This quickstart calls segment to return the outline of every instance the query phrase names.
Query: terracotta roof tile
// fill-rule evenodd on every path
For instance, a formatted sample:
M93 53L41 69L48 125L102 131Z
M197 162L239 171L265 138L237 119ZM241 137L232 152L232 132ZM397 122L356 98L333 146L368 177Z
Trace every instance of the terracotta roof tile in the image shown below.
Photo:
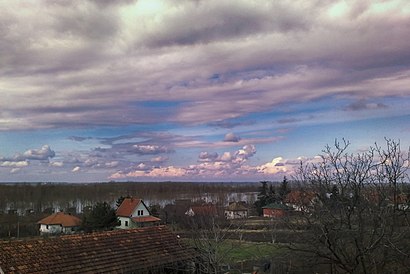
M48 216L37 222L38 224L55 225L61 225L65 227L69 227L78 226L81 224L81 219L75 216L63 213L64 212L59 212Z
M131 219L135 222L141 223L148 222L154 222L161 221L161 219L153 216L142 216L140 217L135 217Z
M206 204L208 205L192 206L191 208L195 215L208 216L212 216L217 215L217 209L215 205L210 205Z
M243 205L239 203L234 202L234 203L229 204L227 208L226 209L226 210L233 211L247 211L247 208Z
M125 198L121 204L118 208L116 212L117 216L120 216L127 217L131 216L136 207L137 207L142 200L141 199L131 198Z
M196 255L193 250L182 245L166 226L155 226L143 228L102 232L87 234L68 235L54 238L34 239L23 241L0 241L0 267L4 273L132 273L139 273L144 272L148 269L160 269L165 266L194 259Z

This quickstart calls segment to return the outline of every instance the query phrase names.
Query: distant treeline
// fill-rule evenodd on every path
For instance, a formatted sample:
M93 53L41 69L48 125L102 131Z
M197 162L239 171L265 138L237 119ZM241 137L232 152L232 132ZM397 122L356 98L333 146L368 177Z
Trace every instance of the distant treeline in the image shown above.
M221 195L220 199L231 193L240 193L253 192L257 191L258 183L213 183L181 182L110 182L106 183L12 183L4 183L0 184L0 211L6 211L11 209L26 210L31 209L36 212L42 212L45 208L54 207L56 203L63 208L75 207L79 202L85 205L91 204L102 201L112 202L121 196L133 196L145 199L158 200L171 200L189 197L200 197L204 194Z

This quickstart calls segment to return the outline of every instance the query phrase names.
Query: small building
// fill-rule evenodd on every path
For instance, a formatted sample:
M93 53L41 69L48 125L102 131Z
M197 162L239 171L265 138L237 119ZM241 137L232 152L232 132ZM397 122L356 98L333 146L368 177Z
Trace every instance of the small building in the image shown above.
M84 234L66 235L58 237L9 241L0 241L0 273L120 273L193 273L198 256L195 250L182 242L166 226L156 226L143 228L107 231Z
M161 219L151 215L147 207L141 199L134 198L125 198L117 209L116 214L118 218L119 222L117 228L122 229L128 229L132 228L159 225Z
M210 204L197 205L191 206L184 214L190 217L196 216L199 217L217 217L218 215L218 211L215 205L208 203Z
M243 203L237 202L232 202L225 208L224 213L226 219L243 219L248 217L248 210L244 205Z
M263 211L263 217L278 218L280 218L286 216L288 213L290 208L287 206L283 204L276 203L272 203L262 207Z
M48 216L37 222L40 226L39 230L41 234L70 234L74 233L79 230L81 223L81 219L75 216L61 212L59 212Z
M316 194L312 191L293 190L285 196L284 203L289 207L296 211L309 211L309 209L314 203L316 198Z

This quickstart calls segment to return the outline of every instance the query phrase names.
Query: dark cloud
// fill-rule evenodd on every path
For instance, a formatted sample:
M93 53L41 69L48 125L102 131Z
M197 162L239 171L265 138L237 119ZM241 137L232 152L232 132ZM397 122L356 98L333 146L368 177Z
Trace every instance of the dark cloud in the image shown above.
M75 136L71 136L67 139L74 141L80 142L88 140L93 139L92 137L85 137Z
M240 138L241 139L238 135L237 137L234 133L227 133L225 136L223 141L226 142L239 142Z
M207 43L220 40L235 39L271 32L286 32L292 30L296 31L306 29L307 25L307 17L301 11L279 3L271 4L265 3L267 7L248 2L231 2L205 1L198 4L180 6L177 12L162 17L164 24L161 29L146 34L145 40L148 45L153 46L186 45L190 45L200 43Z
M367 102L364 100L359 100L361 101L357 101L350 104L346 107L343 109L346 111L357 111L368 110L383 109L388 108L388 106L382 103L371 103Z

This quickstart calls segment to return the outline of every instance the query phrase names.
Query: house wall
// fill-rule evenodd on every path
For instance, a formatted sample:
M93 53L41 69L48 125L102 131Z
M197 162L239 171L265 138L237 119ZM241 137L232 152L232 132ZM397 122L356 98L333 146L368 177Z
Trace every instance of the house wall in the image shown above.
M118 228L121 229L128 229L132 227L132 222L130 218L128 217L118 217L118 218L120 222L120 225L116 227ZM129 225L126 225L127 224Z
M138 205L133 212L131 217L138 217L145 216L149 216L149 212L148 210L142 202L138 204ZM142 215L137 213L139 212L137 211L141 211L142 209Z
M75 233L78 229L78 227L63 227L63 226L59 224L51 225L41 224L39 229L41 234L62 234L60 233L67 234L71 234Z
M58 234L62 233L63 229L64 228L60 225L51 225L41 224L39 229L41 234Z
M247 218L247 211L233 211L225 210L225 215L226 219L238 219Z

